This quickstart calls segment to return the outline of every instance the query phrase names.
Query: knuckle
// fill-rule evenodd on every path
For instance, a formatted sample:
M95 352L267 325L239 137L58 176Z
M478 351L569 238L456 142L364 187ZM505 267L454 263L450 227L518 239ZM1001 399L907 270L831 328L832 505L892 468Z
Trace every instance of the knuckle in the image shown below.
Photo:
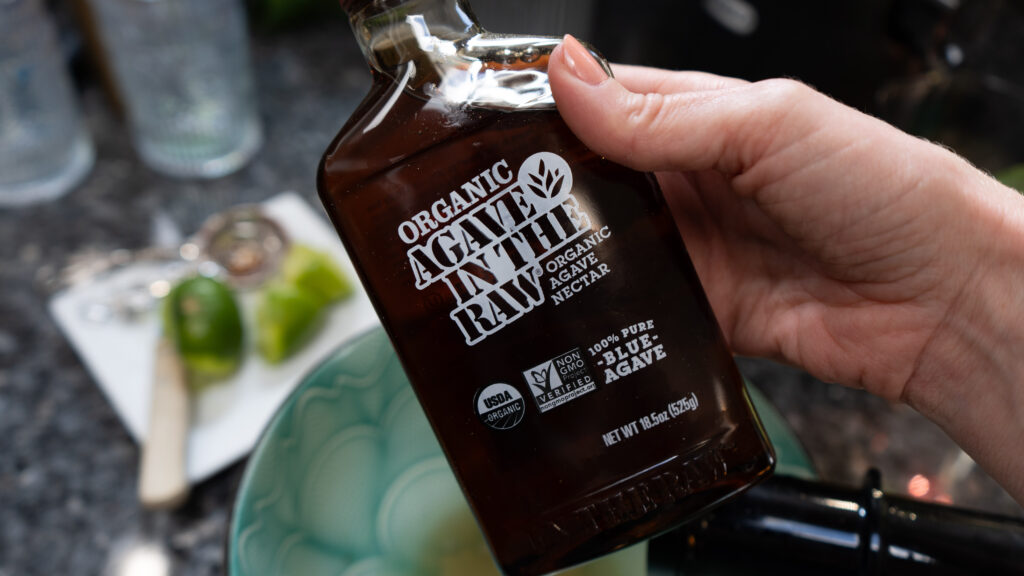
M664 95L656 93L648 94L634 94L629 105L629 110L626 127L629 134L629 150L634 154L641 148L643 144L650 136L652 132L656 132L663 120L666 103L666 99Z
M783 147L799 136L807 133L814 123L817 93L809 86L799 81L786 78L779 78L758 82L752 86L755 105L748 109L745 123L749 129L741 154L741 163L745 169L755 164L757 159L769 154L776 148Z
M794 112L804 109L813 103L816 93L812 88L805 84L796 80L784 78L762 81L756 85L758 103L762 120L771 126L780 124Z
M764 98L770 103L785 106L791 106L804 100L809 97L814 92L812 88L800 81L788 78L776 78L774 79L766 80L756 83L755 86L761 91Z
M646 129L652 127L657 121L665 104L665 99L663 95L658 93L651 93L647 94L634 94L631 103L630 101L628 120L631 128L638 129Z

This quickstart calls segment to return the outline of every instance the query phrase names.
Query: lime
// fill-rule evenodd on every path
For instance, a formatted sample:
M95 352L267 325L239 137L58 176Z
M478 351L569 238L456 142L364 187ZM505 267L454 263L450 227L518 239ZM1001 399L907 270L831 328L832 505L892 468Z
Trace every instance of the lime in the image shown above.
M176 285L166 298L163 311L165 332L175 345L193 380L215 380L228 376L236 370L241 361L243 349L243 332L241 315L232 291L219 281L207 277L197 276L183 281Z
M257 346L262 356L270 363L279 363L297 350L319 327L320 312L324 304L319 296L308 291L299 286L280 281L275 281L264 287L256 313Z
M323 304L334 302L349 296L352 292L352 287L335 261L326 253L318 251L306 245L296 244L289 251L282 265L282 276L286 282L303 289L319 298Z
M1024 192L1024 164L1017 164L1001 171L997 174L997 178L1004 184L1021 192Z

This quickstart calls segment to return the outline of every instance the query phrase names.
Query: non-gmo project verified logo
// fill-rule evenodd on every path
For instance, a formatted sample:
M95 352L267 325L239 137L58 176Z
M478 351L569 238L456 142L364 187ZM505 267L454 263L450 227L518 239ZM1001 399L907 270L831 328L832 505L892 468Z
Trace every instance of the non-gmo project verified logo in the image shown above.
M588 370L581 351L576 348L528 370L523 373L539 409L543 413L577 398L596 389L596 385Z

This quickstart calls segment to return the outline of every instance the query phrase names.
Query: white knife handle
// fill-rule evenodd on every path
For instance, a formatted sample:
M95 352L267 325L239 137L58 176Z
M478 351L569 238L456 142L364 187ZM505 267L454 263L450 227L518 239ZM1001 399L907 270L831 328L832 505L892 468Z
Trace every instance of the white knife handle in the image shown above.
M180 505L187 499L189 488L186 472L186 448L189 420L189 394L184 366L173 344L166 338L160 338L156 353L149 426L143 445L139 481L139 499L145 508L171 509Z

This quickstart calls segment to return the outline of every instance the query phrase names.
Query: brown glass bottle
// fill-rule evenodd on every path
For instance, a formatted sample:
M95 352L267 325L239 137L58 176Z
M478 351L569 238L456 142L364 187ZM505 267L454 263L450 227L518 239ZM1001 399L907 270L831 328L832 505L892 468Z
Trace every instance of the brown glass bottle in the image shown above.
M621 167L592 153L573 135L554 108L544 71L555 40L491 35L480 30L465 3L455 0L343 1L371 65L374 81L370 93L325 153L317 179L321 199L351 255L501 568L508 574L533 576L565 568L663 532L737 493L771 473L774 458L654 177Z

